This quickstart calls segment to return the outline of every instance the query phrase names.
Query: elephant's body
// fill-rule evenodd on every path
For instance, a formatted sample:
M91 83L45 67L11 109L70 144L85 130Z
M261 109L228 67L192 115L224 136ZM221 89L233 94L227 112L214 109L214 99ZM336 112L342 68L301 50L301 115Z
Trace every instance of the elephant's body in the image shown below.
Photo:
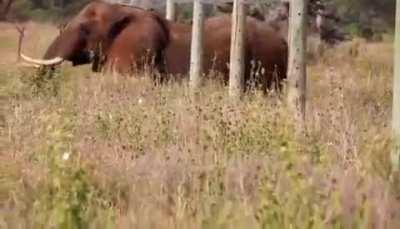
M72 61L75 65L89 63L95 56L93 66L100 66L107 71L115 71L124 74L143 69L144 65L152 65L161 73L180 75L187 75L190 66L191 26L167 21L155 12L132 7L116 5L96 1L88 4L68 25L64 32L58 36L50 46L45 55L46 60L57 57ZM248 17L246 26L247 30L246 55L244 59L246 68L246 79L250 78L252 70L256 73L261 73L259 79L265 89L271 86L272 82L280 83L286 76L287 57L288 49L285 39L279 35L267 24ZM203 68L205 75L212 71L221 73L225 80L228 80L230 48L231 20L230 16L220 16L207 19L204 25L204 63Z
M278 36L274 30L264 23L248 17L246 26L247 30L246 55L244 59L246 68L246 79L250 78L250 75L258 70L264 69L264 76L259 80L263 80L265 86L270 86L273 80L272 76L278 76L278 81L286 78L287 58L287 54L288 50L286 42L282 37ZM203 69L205 74L208 75L212 72L222 73L222 75L227 82L228 78L230 56L231 34L231 17L227 16L218 16L206 20L204 26L204 35L203 46L204 52L203 61ZM165 51L166 71L170 74L179 74L184 75L189 71L190 61L191 26L174 23L169 23L170 41ZM257 66L252 66L252 60Z

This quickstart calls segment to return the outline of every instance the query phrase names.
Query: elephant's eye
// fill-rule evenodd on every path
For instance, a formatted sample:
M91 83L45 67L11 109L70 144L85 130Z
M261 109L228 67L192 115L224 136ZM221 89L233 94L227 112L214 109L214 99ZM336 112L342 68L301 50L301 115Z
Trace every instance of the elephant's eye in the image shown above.
M84 25L80 25L80 31L82 35L88 36L90 33L90 28L88 26Z

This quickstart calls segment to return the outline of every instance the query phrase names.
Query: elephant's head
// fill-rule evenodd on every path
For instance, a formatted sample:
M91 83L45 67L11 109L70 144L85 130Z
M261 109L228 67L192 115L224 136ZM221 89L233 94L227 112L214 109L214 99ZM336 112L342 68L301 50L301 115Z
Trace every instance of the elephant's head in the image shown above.
M43 60L30 58L22 54L21 56L24 60L37 65L49 65L54 66L59 64L64 61L70 61L75 65L93 63L93 69L97 70L103 56L107 57L107 54L119 35L125 28L129 27L130 29L135 28L135 23L138 23L137 28L143 27L143 18L152 18L155 24L159 23L156 17L159 16L152 12L137 8L107 3L98 1L94 1L85 6L76 17L71 20L60 35L51 43L46 52ZM136 33L142 33L139 29ZM129 42L128 39L123 42ZM148 19L147 23L152 20Z

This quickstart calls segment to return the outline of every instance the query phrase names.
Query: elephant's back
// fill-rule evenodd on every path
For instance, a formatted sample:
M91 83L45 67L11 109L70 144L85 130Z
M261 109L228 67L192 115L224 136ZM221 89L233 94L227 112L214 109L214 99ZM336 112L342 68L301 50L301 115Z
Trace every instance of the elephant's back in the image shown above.
M166 48L164 53L165 57L166 71L170 74L181 75L185 74L189 71L190 57L191 35L191 26L179 23L168 23L169 33L169 42Z

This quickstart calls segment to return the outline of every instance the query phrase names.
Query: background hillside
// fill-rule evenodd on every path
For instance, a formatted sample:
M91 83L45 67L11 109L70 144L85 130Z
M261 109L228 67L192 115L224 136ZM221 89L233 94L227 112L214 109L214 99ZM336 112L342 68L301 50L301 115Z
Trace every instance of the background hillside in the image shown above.
M393 31L394 26L395 0L323 0L323 4L329 6L339 13L337 14L342 18L348 32L354 33L366 26L371 26L375 32ZM35 20L46 21L63 20L73 15L86 3L91 0L0 0L0 19L17 20ZM154 8L162 12L165 7L165 0L109 0L112 2L121 2L147 8ZM261 8L265 12L281 0L256 0L255 6ZM186 19L191 18L191 4L180 4L179 13L181 19ZM209 4L208 8L209 14L212 14L213 6ZM183 0L180 2L188 2L187 0Z

